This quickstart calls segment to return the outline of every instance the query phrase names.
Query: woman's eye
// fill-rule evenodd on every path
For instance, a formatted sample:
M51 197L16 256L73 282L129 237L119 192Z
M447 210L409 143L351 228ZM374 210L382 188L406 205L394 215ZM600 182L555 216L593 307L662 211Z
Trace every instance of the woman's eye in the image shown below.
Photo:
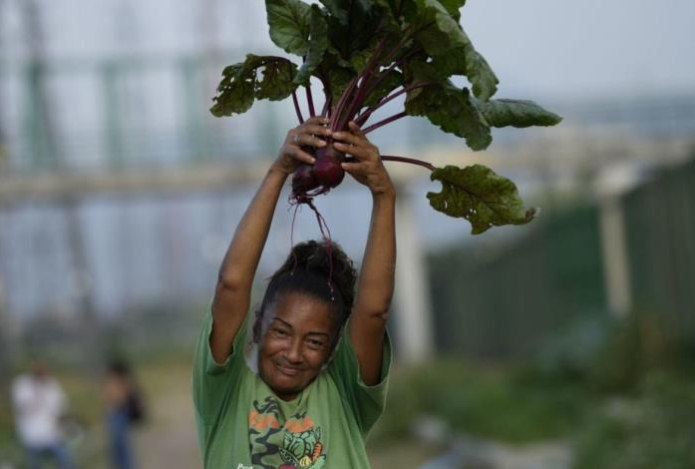
M315 340L309 340L308 343L311 348L318 349L323 347L323 342Z
M288 335L287 332L281 329L273 329L273 334L279 337L284 337Z

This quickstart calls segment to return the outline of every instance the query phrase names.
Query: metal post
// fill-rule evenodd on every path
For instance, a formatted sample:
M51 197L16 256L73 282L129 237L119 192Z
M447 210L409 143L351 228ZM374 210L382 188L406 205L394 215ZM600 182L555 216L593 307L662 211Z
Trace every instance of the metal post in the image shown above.
M210 158L212 154L207 133L207 129L204 124L205 120L205 115L202 109L206 109L205 100L201 99L200 70L203 62L195 59L185 59L180 62L180 69L183 77L182 90L180 94L185 99L185 117L186 133L188 137L188 153L185 157L192 162L200 162Z
M632 306L630 267L622 198L625 193L637 184L639 179L633 167L626 165L614 165L607 168L599 175L597 188L599 196L600 223L604 278L609 310L615 316L619 318L625 317L629 312Z
M111 168L122 169L124 164L124 158L123 135L121 123L120 102L121 94L118 85L119 84L118 77L117 68L114 63L109 61L101 69L101 75L103 86L105 102L104 103L107 151L108 163Z
M418 233L419 229L414 216L411 196L406 187L399 187L396 214L398 259L397 263L395 292L398 317L395 321L397 345L400 360L411 364L419 362L423 362L432 357L434 350L434 345L431 306L429 294L427 269L424 260L423 247Z

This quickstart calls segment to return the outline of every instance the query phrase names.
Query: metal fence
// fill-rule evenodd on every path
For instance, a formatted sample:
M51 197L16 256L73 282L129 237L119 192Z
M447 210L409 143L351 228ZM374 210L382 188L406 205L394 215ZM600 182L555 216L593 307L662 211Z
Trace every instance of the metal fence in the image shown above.
M604 274L605 253L601 244L599 207L598 203L586 203L564 209L548 219L540 219L528 234L491 254L466 247L433 254L430 260L432 298L436 319L436 334L440 352L461 353L476 356L506 358L527 355L535 350L563 326L583 317L609 314ZM695 339L695 203L695 158L683 165L655 172L652 178L622 196L630 287L630 314L651 314L666 331L691 341Z
M574 208L549 220L537 219L537 225L522 239L489 254L468 249L450 251L433 255L430 264L433 308L435 312L437 342L441 351L449 353L461 353L479 356L504 357L531 352L538 343L561 324L569 322L585 311L602 310L604 302L597 209L587 206Z
M624 199L627 243L630 255L630 277L633 311L642 314L653 314L664 329L671 334L690 340L695 340L695 158L683 165L659 171L651 180L632 191Z

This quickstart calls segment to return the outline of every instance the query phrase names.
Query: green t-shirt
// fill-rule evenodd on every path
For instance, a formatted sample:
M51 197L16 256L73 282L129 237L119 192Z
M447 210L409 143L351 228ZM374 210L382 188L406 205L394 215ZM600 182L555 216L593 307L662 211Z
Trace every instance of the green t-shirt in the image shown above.
M364 446L366 436L384 409L391 355L390 341L387 334L384 343L382 378L376 386L367 386L361 380L357 358L349 338L347 326L338 344L333 360L297 398L289 402L279 399L273 392L248 366L245 357L247 318L234 341L232 353L222 365L214 361L208 344L212 326L212 315L207 313L196 349L193 378L193 393L199 442L206 469L361 469L370 467Z

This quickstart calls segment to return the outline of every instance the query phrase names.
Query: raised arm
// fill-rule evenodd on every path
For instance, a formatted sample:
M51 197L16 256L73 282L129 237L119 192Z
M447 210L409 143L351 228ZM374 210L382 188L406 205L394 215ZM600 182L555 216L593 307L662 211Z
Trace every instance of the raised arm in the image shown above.
M369 232L358 283L357 297L350 322L350 335L359 363L362 380L368 385L378 384L381 373L383 343L388 315L393 294L396 257L395 218L395 189L380 158L378 148L371 144L356 124L350 122L350 132L334 132L335 147L353 156L356 161L343 164L343 168L359 182L367 186L371 191L373 203Z
M213 357L219 363L224 362L230 353L233 342L249 308L252 283L268 234L281 189L287 178L300 162L313 163L314 159L311 155L301 149L301 145L319 147L326 144L317 135L330 136L330 131L324 126L328 121L323 118L317 117L308 120L298 127L289 131L277 158L270 168L236 229L220 268L212 306L213 322L210 344Z

